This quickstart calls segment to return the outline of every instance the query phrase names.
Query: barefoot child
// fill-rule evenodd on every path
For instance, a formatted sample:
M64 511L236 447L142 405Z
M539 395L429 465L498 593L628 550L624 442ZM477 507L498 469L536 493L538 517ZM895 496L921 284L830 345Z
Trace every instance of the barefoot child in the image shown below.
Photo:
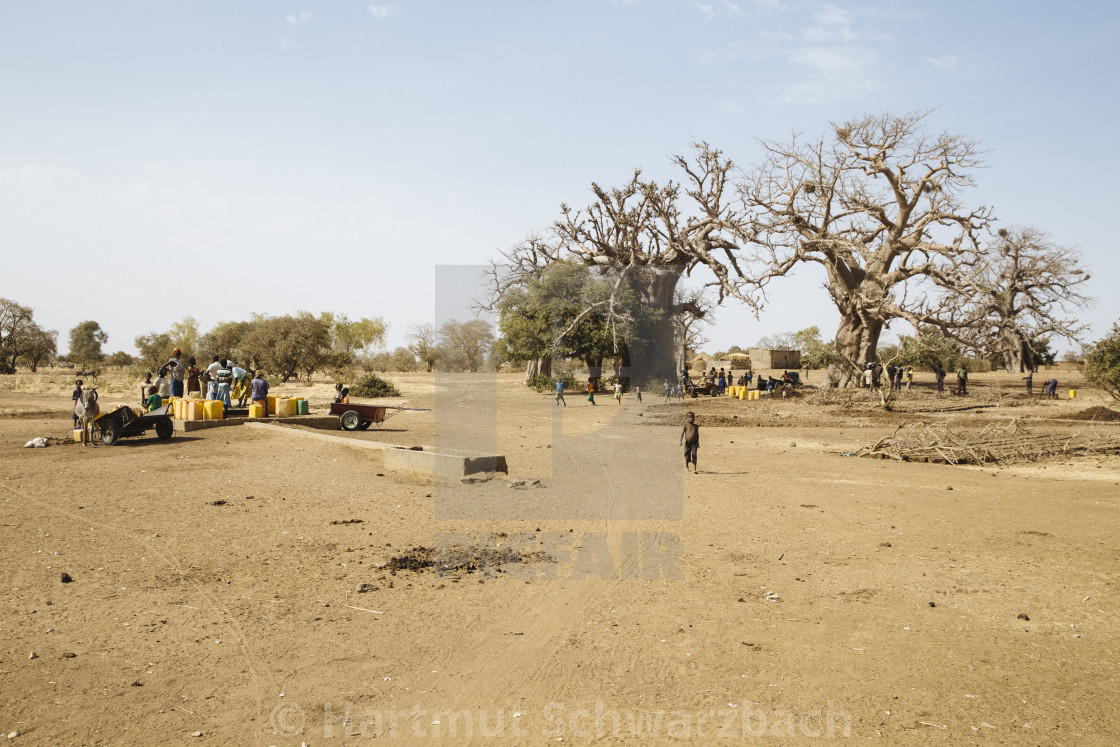
M683 427L681 435L681 443L684 447L684 452L686 471L687 473L690 460L692 462L694 473L698 473L697 460L697 452L699 444L699 439L698 426L694 423L695 417L693 411L686 412L686 422Z

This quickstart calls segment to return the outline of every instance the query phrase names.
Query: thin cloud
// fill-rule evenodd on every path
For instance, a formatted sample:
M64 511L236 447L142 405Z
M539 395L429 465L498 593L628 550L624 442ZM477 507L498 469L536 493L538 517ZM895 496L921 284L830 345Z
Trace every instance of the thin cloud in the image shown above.
M961 61L961 57L953 54L948 54L937 57L928 57L923 60L930 66L936 69L943 70L955 70L959 65Z
M717 113L728 114L739 114L745 111L745 106L733 100L727 99L721 99L716 102L715 106L715 110Z
M309 12L304 11L297 14L284 15L284 19L289 25L296 26L306 24L315 18L314 14Z
M300 45L295 40L288 37L284 37L276 40L276 45L279 49L287 51L296 50L300 48Z
M743 13L742 7L738 4L729 0L720 0L717 2L693 2L692 8L701 14L705 21L711 21L721 17L732 17L742 15Z
M825 102L856 99L878 89L881 85L872 72L876 69L877 56L872 49L854 45L810 46L794 52L789 61L805 69L806 79L785 87L779 95L779 102L785 104L817 104Z
M370 13L376 18L382 20L395 16L397 12L398 6L394 5L373 5L369 6Z

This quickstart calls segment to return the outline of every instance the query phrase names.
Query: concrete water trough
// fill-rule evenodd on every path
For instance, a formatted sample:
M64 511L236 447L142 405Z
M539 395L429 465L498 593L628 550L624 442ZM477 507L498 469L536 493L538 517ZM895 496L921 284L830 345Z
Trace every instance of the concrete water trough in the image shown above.
M487 472L497 472L508 473L508 467L504 455L487 454L478 452L459 451L439 452L425 450L421 451L395 447L384 449L384 463L386 468L433 476L441 480L457 480L469 475Z
M429 446L408 447L347 436L321 433L301 429L283 428L272 428L262 420L253 420L247 425L257 428L268 428L272 432L303 438L324 440L355 448L382 450L385 468L431 477L441 480L458 480L469 475L487 472L500 472L508 474L506 458L502 455L456 450L436 452ZM304 417L287 419L286 423L304 424Z

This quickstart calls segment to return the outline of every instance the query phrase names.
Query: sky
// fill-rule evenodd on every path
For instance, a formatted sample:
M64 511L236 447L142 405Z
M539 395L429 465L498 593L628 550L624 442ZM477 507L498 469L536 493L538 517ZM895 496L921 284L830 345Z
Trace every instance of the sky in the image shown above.
M782 0L572 0L568 2L363 2L47 0L6 4L0 38L0 296L31 306L40 325L59 330L63 350L69 329L86 319L98 320L109 336L105 351L135 351L133 339L193 315L205 332L216 322L304 310L386 319L389 347L406 344L410 325L454 316L452 298L470 299L469 274L440 268L480 265L559 218L561 202L581 207L591 202L590 184L621 185L637 167L653 179L674 177L669 157L705 140L744 166L760 159L759 141L823 135L831 123L871 114L932 110L926 121L931 132L949 131L979 141L988 152L965 203L993 205L1002 224L1035 225L1078 252L1094 277L1088 288L1097 305L1080 315L1097 340L1120 318L1120 261L1111 224L1120 159L1117 137L1120 4L1101 2L786 2ZM753 345L760 337L815 325L830 339L840 319L822 286L824 275L807 267L771 286L768 306L758 318L732 302L720 309L707 333L710 350ZM896 322L889 335L910 331Z

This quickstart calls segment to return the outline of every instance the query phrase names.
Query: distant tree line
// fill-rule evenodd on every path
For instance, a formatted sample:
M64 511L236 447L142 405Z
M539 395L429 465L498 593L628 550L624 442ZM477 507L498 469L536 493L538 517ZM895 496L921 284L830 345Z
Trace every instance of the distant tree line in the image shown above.
M216 356L256 369L262 369L283 380L308 379L317 372L328 372L338 380L350 378L358 371L476 371L499 363L494 353L494 335L490 325L483 320L449 321L436 330L431 323L413 325L408 332L408 346L382 352L388 327L382 317L351 319L345 315L326 312L316 315L306 311L283 315L253 314L249 320L220 322L203 334L196 319L189 315L166 330L141 334L134 339L137 357L121 351L104 353L109 337L98 321L82 321L69 331L69 353L59 356L57 344L58 331L42 329L34 320L33 309L8 299L0 299L0 373L13 373L18 365L34 371L41 365L72 364L84 370L105 367L135 367L152 373L166 362L177 347L186 359L193 356L204 367Z

